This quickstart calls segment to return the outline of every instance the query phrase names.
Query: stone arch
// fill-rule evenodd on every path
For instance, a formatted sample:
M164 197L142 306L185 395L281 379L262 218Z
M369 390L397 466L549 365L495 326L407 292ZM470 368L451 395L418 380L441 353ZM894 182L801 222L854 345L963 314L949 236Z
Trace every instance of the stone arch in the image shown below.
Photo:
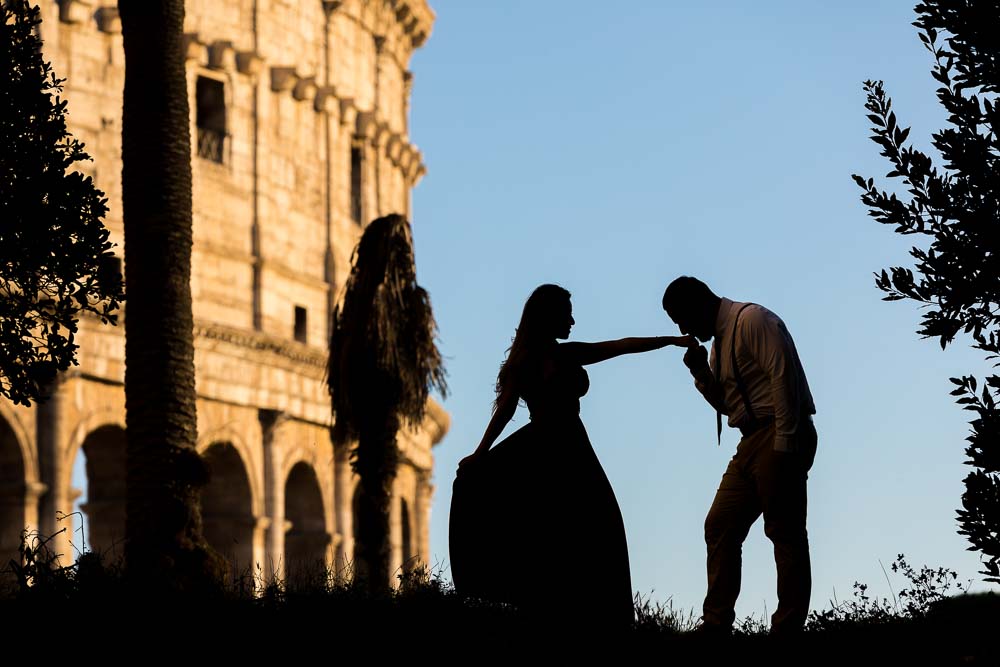
M319 471L320 463L316 447L303 445L295 433L289 434L283 431L283 435L290 435L283 440L292 442L281 458L279 465L282 477L287 478L295 467L305 465L312 469L322 486L321 476Z
M254 543L256 523L253 507L253 496L247 466L235 445L226 441L214 441L205 448L202 455L208 467L210 480L201 493L201 501L204 535L209 544L229 562L233 577L253 576L254 554Z
M86 461L87 499L81 507L87 518L88 527L87 532L90 550L113 558L122 554L121 546L125 537L126 503L126 434L124 428L114 424L105 424L90 432L80 444L79 449L83 451Z
M18 549L23 531L27 523L26 482L26 458L24 454L24 443L20 441L14 429L4 416L0 416L0 560L0 570L11 558L19 562Z
M20 453L20 457L23 467L23 478L26 484L39 483L39 473L36 458L32 450L32 444L35 439L31 437L13 409L5 401L0 401L0 419L9 430L15 444Z
M285 537L285 557L286 579L289 586L307 586L311 583L325 580L327 560L326 554L331 540L326 524L322 490L315 469L308 463L301 461L293 466L285 481L285 517L288 527Z
M261 488L262 481L256 473L258 469L256 453L247 444L243 436L229 426L223 426L206 431L204 436L200 438L197 448L198 453L204 457L209 449L220 444L226 444L234 448L241 461L246 473L250 489L251 503L251 512L256 517L264 516L263 495Z
M64 459L65 463L63 477L59 482L64 488L69 489L72 483L72 473L75 460L78 453L87 438L93 433L102 428L109 427L119 428L124 434L125 428L123 408L119 410L108 407L92 411L79 421L71 434L67 448L64 452Z

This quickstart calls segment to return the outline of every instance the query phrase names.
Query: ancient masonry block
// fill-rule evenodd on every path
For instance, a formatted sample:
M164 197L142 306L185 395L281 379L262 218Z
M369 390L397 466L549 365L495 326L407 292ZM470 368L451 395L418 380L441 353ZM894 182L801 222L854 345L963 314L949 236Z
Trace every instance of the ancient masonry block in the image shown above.
M187 0L183 51L187 68L192 153L194 249L192 271L199 448L214 479L201 495L206 536L239 570L260 563L265 579L305 577L314 566L345 567L353 558L353 500L356 484L350 469L348 448L334 447L329 439L330 411L324 380L328 321L363 225L374 216L395 212L411 215L409 192L424 171L421 154L407 137L411 54L430 34L435 16L425 0L390 0L296 3L254 3L257 15L214 0ZM24 527L57 534L57 517L73 511L72 469L78 456L86 456L88 547L111 554L119 551L124 528L124 331L85 317L78 335L80 365L62 378L45 404L26 409L0 400L0 564L17 555L14 539ZM124 62L117 5L109 0L39 0L48 4L44 55L67 81L70 131L95 148L93 169L110 195L112 238L120 239L120 135ZM448 432L448 414L434 402L422 428L400 434L401 463L393 495L392 570L429 562L429 524L434 445ZM75 554L72 529L57 535L56 553ZM375 93L392 104L374 107Z

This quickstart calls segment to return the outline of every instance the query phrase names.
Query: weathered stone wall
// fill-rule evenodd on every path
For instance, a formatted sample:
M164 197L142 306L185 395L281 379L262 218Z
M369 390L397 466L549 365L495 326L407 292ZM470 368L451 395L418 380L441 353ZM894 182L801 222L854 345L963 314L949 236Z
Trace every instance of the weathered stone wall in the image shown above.
M353 215L352 183L360 184L361 222L395 211L409 215L410 191L424 172L420 154L408 137L409 58L430 32L434 16L424 0L188 0L185 25L192 143L194 241L191 278L195 327L199 449L232 488L206 490L206 511L217 534L225 533L230 515L239 558L259 563L264 579L285 574L287 546L299 553L320 553L328 565L347 566L353 554L352 500L356 484L350 472L346 451L335 451L329 440L329 401L323 381L330 309L340 295L362 227ZM71 472L78 452L88 452L89 479L114 480L124 462L124 330L87 319L81 325L79 365L63 378L49 403L30 409L0 404L0 415L9 428L0 433L0 458L24 473L20 483L0 479L0 504L24 514L23 525L50 533L63 526L56 517L72 509ZM94 162L81 167L109 197L107 223L120 257L123 245L121 209L121 114L125 64L115 3L108 0L43 0L43 52L65 84L71 133L85 142ZM404 553L428 560L432 447L447 431L448 417L435 403L423 429L400 437L403 459L394 488L392 523L393 564L401 568ZM105 480L103 489L91 489L88 508L97 549L111 549L123 530L123 486ZM200 148L199 78L221 85L223 105L212 105L219 144ZM80 545L65 533L56 546L67 555ZM8 550L13 524L5 518L1 548ZM305 327L296 337L296 308L305 310ZM352 148L362 155L359 173L352 175Z

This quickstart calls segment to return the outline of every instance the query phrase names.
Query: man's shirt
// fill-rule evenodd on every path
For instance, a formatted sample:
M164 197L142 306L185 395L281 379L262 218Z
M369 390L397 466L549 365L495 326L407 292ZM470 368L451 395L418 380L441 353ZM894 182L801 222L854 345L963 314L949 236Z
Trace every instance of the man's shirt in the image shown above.
M776 428L775 450L794 451L796 433L800 416L816 414L815 405L792 338L781 319L771 311L756 304L749 305L722 298L715 326L716 343L712 347L710 366L694 373L696 386L709 402L727 416L730 427L746 426L750 421L732 366L733 325L739 312L739 318L735 330L735 352L739 370L755 416L773 416Z

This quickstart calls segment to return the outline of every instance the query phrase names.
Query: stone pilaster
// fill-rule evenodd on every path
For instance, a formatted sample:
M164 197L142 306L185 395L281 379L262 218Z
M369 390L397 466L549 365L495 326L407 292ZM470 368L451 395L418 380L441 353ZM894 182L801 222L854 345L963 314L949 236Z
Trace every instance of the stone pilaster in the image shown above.
M410 215L410 190L424 170L420 153L409 137L410 57L430 33L435 16L425 0L287 3L255 2L252 9L210 0L186 0L184 46L193 148L197 148L198 76L224 84L225 140L223 162L193 154L192 298L195 311L200 433L224 432L238 447L250 482L252 505L226 526L227 551L244 574L248 565L267 578L283 570L288 540L283 471L289 446L323 445L306 456L312 464L327 467L319 477L326 512L327 558L341 568L353 561L353 477L345 448L339 448L332 462L324 439L331 413L322 377L330 311L337 303L361 229L351 221L351 147L361 148L361 224L393 211ZM68 528L52 545L70 559L74 554L70 520L56 521L57 514L72 512L70 438L86 416L88 430L123 422L124 331L84 320L79 337L81 382L35 411L19 439L31 442L25 481L10 487L11 517L2 527L18 535L23 524L45 535ZM42 4L44 51L59 77L66 77L70 132L86 143L95 161L82 166L109 195L111 209L106 222L121 255L120 112L124 61L116 4L110 0L45 0ZM407 498L413 552L427 559L431 486L420 503L409 477L393 499ZM412 446L407 459L429 479L435 434ZM258 410L281 412L294 422L268 434L267 454ZM98 494L91 495L90 518L107 517L115 508ZM294 338L295 306L307 309L306 343ZM210 117L219 100L204 98L203 119Z
M416 488L415 506L412 519L414 523L416 546L416 553L422 563L432 566L430 559L430 531L431 505L434 491L434 487L430 482L430 473L422 471L418 476Z
M40 498L38 519L40 532L43 538L50 537L49 548L60 557L60 563L67 566L75 560L70 543L73 522L66 518L72 511L72 501L69 494L69 474L64 448L65 414L68 398L63 378L59 377L51 389L50 396L37 404L37 436L40 479L46 490Z
M335 565L335 569L338 574L345 573L353 561L354 550L352 504L352 472L349 457L349 448L344 446L336 446L334 460L334 482L336 525L336 536L335 540L337 544Z
M390 586L395 587L399 584L398 575L402 572L403 558L401 512L401 497L395 489L390 498L389 521L390 560L389 564Z
M25 484L24 494L25 510L24 525L26 530L30 533L40 529L39 522L39 503L40 499L45 493L48 486L40 482L29 482Z
M267 550L266 539L267 534L273 523L270 517L255 517L253 529L252 557L253 561L251 564L256 586L260 589L268 580L269 574L265 567L265 555Z
M283 580L285 573L285 535L286 531L285 510L285 486L280 465L281 457L281 449L276 442L276 432L287 417L282 413L274 410L262 409L258 411L262 434L264 475L264 494L265 516L269 521L265 534L264 558L260 561L266 583Z

